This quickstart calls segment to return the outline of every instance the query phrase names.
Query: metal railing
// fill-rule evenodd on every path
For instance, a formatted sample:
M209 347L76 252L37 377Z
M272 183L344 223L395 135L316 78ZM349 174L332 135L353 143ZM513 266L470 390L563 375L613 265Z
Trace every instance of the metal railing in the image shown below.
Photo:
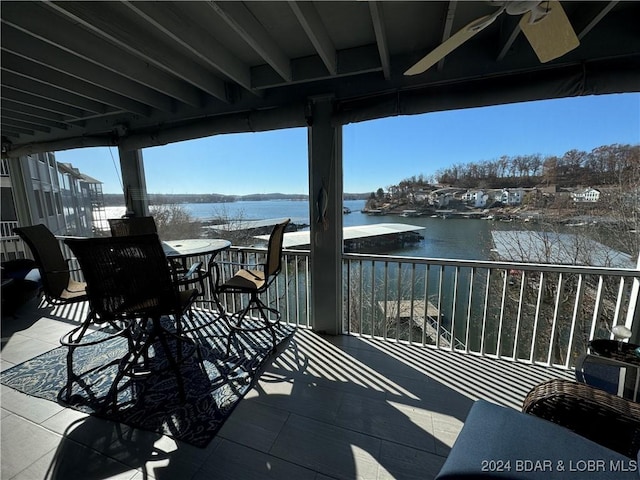
M18 221L0 221L0 237L9 237L14 235L13 230L14 228L18 227Z
M31 258L30 251L17 235L13 234L11 230L7 235L3 235L0 241L1 250L0 251L0 261L4 262L10 260L22 258Z
M377 255L344 254L343 314L342 333L412 344L528 363L571 368L578 356L586 351L589 339L610 338L612 326L625 323L634 330L640 326L628 324L637 301L633 296L633 283L640 279L640 271L631 269L440 259ZM282 271L263 299L281 312L283 321L306 327L311 327L310 302L310 251L284 250ZM220 266L221 282L230 277L240 264L265 262L266 248L233 247L215 257ZM243 296L225 295L219 299L228 312L242 308ZM2 241L2 255L10 251L19 252L25 248L16 236ZM211 307L211 284L206 284L201 306ZM71 252L61 240L61 246L66 257L72 258ZM198 259L206 264L209 258L203 257Z
M610 338L612 326L625 322L635 305L632 294L634 280L640 278L638 270L612 268L437 259L375 255L345 254L345 274L343 328L346 333L388 339L431 347L528 363L571 368L578 356L586 351L588 342L591 338Z
M283 321L301 326L310 327L311 323L309 307L310 283L309 252L293 251L283 252L282 269L271 288L265 294L264 300L270 305L278 309L281 313ZM240 264L257 264L266 262L266 248L241 247L232 247L231 249L221 252L216 256L215 260L220 266L220 284L231 277ZM23 258L33 258L29 249L17 235L0 239L2 259ZM83 281L81 272L72 252L64 242L64 238L73 238L68 236L57 236L64 258L70 259L70 265L72 278L77 281ZM218 298L227 311L239 310L243 305L244 298L239 295L225 295ZM215 307L213 300L212 283L206 281L204 285L204 292L197 305L202 307L209 308ZM191 262L201 262L206 266L210 259L208 255L190 257Z
M0 175L5 176L9 176L10 174L9 164L8 159L1 159L0 162Z
M311 327L310 302L310 259L308 251L284 250L282 260L282 268L271 287L264 294L263 301L280 312L282 321L306 327ZM232 247L231 249L221 252L215 259L219 266L220 275L219 282L223 282L230 278L241 265L251 265L264 264L266 260L267 249L251 247ZM220 297L221 302L227 311L239 311L245 304L246 296L228 294ZM205 297L212 297L209 288Z

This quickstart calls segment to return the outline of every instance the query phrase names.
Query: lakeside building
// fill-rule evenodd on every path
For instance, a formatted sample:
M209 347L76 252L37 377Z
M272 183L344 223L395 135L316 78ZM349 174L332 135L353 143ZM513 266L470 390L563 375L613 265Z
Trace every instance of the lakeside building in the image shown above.
M601 193L599 190L590 187L582 189L577 190L571 193L571 197L574 202L579 203L584 202L595 203L599 200Z
M57 162L53 153L47 152L28 155L15 159L3 159L0 173L2 205L0 223L0 235L3 239L13 236L13 229L19 225L45 224L55 235L93 236L93 232L102 230L101 225L107 224L102 191L102 182L82 173L70 164Z
M462 200L467 203L470 203L473 207L478 208L482 208L486 207L489 202L490 195L481 189L479 190L469 190L462 195Z
M102 188L102 182L81 172L70 164L58 162L58 167L61 183L62 203L67 234L82 235L91 232L104 232L109 230Z
M463 202L476 208L484 208L496 201L508 206L517 206L522 204L526 189L520 188L499 188L497 189L470 189L463 192L457 192L453 195L458 195L459 199ZM433 204L441 207L447 206L450 202L451 198L451 191L448 189L441 189L433 192L432 201Z
M429 200L430 204L436 207L441 208L448 206L452 200L454 200L456 195L460 195L463 191L458 188L448 187L444 187L438 189L431 192L429 196Z
M499 201L505 205L516 206L521 204L524 196L524 189L503 189L499 196Z

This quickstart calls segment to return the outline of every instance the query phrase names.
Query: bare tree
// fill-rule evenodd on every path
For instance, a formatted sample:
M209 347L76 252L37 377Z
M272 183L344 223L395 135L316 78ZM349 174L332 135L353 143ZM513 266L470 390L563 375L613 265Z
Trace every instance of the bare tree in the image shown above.
M224 203L223 205L215 208L213 213L214 223L209 229L209 235L229 240L235 245L251 245L255 243L255 239L253 235L247 227L247 221L245 213L243 209L239 209L232 213Z
M178 204L166 204L164 205L154 205L150 206L150 214L153 216L157 226L159 236L164 240L170 240L190 238L198 238L201 236L202 228L201 222L195 220L184 207Z
M505 301L502 316L508 324L503 327L503 334L509 337L509 330L515 328L514 319L520 318L521 323L519 335L513 335L524 347L533 344L537 347L533 357L544 361L550 354L553 361L563 363L567 360L566 354L573 358L586 350L592 329L593 318L599 319L594 330L606 334L619 319L625 317L616 310L617 297L621 287L619 279L601 277L595 274L543 274L520 271L515 264L512 270L503 272L509 279L504 283L504 277L495 276L493 291L500 291L505 288ZM532 229L516 231L493 232L494 243L502 259L516 262L614 267L630 267L633 263L630 256L607 245L592 225L588 231L583 229L569 233L557 223L547 223L544 231ZM573 345L568 344L573 329ZM622 288L629 289L632 283L628 282ZM553 347L553 352L548 351L549 346ZM621 305L623 310L629 306Z

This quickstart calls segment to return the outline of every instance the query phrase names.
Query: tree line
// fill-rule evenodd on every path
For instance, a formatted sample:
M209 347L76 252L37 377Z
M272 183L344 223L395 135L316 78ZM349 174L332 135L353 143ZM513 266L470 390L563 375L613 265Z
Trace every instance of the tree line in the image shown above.
M635 172L640 164L640 145L613 144L597 147L589 152L573 149L560 156L544 156L540 154L509 156L503 156L498 159L458 164L439 170L434 174L433 179L438 183L464 188L472 188L531 187L541 185L556 185L560 187L583 185L623 185L631 172ZM414 179L419 183L425 178L421 176ZM412 179L407 179L400 183L406 182Z
M203 193L197 194L165 194L149 193L147 195L150 205L168 205L190 203L229 203L239 201L257 201L280 200L308 200L309 196L305 194L286 194L280 193L258 194L236 195L229 195L212 193L208 194ZM103 199L105 206L120 206L124 204L124 195L121 193L103 193ZM343 200L357 200L368 198L368 193L344 193Z

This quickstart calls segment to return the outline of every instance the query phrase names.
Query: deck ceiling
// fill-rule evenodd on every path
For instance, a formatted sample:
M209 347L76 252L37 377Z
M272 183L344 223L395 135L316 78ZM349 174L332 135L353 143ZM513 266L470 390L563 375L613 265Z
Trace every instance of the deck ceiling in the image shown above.
M423 74L407 78L402 72L468 22L497 10L500 1L435 2L297 1L99 2L1 2L1 123L3 156L99 145L116 145L129 150L223 133L265 130L310 125L308 102L328 95L335 100L335 121L340 124L388 116L577 95L637 91L640 87L640 2L562 2L581 43L577 49L552 62L541 64L521 32L516 17L503 13L498 20Z

